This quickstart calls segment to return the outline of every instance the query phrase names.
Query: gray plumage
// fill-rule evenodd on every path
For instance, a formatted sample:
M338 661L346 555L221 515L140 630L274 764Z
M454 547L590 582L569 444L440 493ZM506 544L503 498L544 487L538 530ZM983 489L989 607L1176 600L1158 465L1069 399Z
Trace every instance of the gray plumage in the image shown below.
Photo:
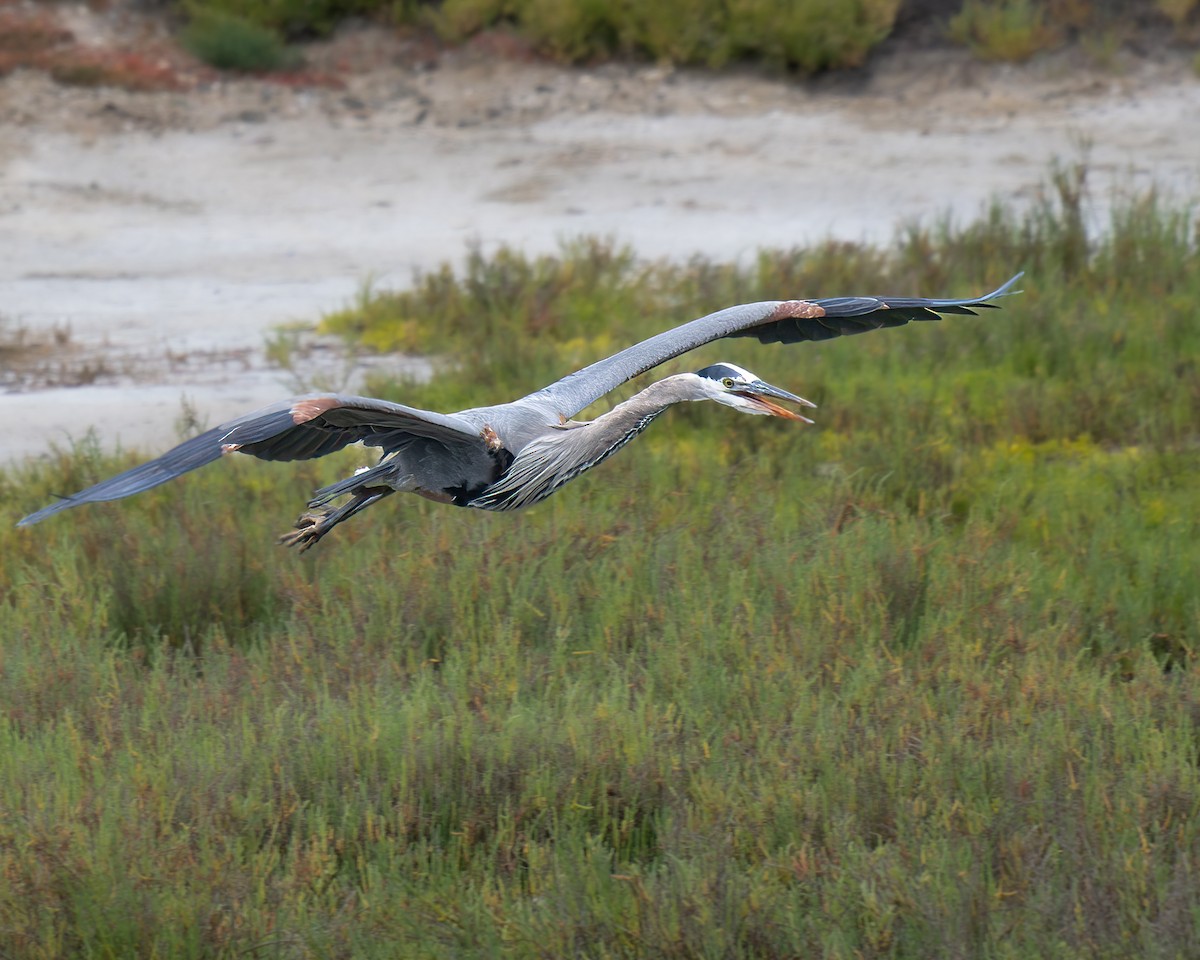
M315 493L307 511L280 541L307 549L338 523L394 492L413 492L443 502L480 509L511 510L535 504L621 448L673 403L710 399L744 412L812 422L776 401L811 407L808 401L766 383L737 365L722 363L660 380L591 422L573 420L580 411L634 377L706 343L729 337L754 337L765 344L816 341L996 306L992 300L1011 293L1020 273L992 293L969 299L848 297L751 303L733 306L659 334L597 362L514 402L442 414L371 398L337 394L314 394L275 403L191 438L160 457L58 501L22 519L18 526L32 525L64 509L88 503L120 499L151 488L235 451L278 461L318 458L356 442L381 449L380 462ZM341 497L350 498L337 508L329 505Z

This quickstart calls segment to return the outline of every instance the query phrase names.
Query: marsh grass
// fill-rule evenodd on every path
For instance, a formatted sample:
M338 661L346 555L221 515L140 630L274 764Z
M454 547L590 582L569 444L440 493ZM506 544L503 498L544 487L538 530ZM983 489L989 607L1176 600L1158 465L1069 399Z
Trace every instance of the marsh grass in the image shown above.
M1198 636L1200 340L1196 221L1153 195L1131 199L1096 236L1084 227L1081 171L1066 171L1028 215L997 208L976 224L906 228L891 252L844 245L765 253L753 267L646 264L608 243L581 240L555 257L528 259L511 250L420 278L408 294L374 293L327 325L380 348L449 345L460 359L442 384L376 384L405 402L450 408L523 394L574 366L699 312L744 299L864 290L977 292L1025 266L1025 293L996 313L784 350L736 341L713 346L677 369L730 358L821 403L816 428L737 420L702 405L672 412L628 450L530 513L496 516L391 500L302 558L272 545L310 490L355 468L362 453L284 467L236 458L128 502L79 510L31 530L0 529L0 920L5 956L554 957L1185 957L1200 953L1200 818ZM0 477L12 518L123 464L84 445Z

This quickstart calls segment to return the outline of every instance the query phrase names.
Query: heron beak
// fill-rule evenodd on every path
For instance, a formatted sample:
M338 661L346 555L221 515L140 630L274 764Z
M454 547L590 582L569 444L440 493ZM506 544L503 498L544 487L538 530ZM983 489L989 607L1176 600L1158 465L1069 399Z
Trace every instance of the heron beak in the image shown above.
M815 409L816 405L810 401L762 381L758 380L749 385L745 390L738 391L738 395L759 405L771 415L812 424L811 419L778 404L767 398L778 398L801 406Z

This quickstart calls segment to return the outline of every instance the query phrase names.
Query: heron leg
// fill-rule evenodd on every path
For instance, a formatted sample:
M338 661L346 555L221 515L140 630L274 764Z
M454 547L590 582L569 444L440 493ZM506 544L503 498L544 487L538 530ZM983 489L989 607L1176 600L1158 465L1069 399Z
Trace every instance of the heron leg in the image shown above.
M370 468L361 468L352 475L325 487L318 489L308 503L309 508L320 507L345 494L361 490L379 480L384 481L391 490L401 489L400 475L397 471L395 461L384 460Z
M339 507L323 507L319 509L310 509L297 519L294 530L279 537L279 543L288 546L298 546L301 553L310 548L335 526L384 497L397 491L390 487L365 487L351 491L351 498Z

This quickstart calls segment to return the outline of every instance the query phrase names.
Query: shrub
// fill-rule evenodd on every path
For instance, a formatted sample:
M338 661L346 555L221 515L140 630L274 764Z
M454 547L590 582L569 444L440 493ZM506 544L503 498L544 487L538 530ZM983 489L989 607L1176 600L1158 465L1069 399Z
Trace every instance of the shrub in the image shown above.
M386 5L373 0L203 0L187 6L193 15L220 16L256 26L290 39L328 35L342 19L376 10L386 9Z
M1155 5L1156 9L1171 20L1176 28L1181 28L1186 22L1196 8L1198 0L1156 0Z
M729 5L729 21L725 41L734 57L761 57L770 63L781 64L809 73L861 65L869 52L891 33L901 0L810 0L781 7L770 0L733 0Z
M433 28L442 39L451 42L459 42L490 26L504 15L506 6L503 0L446 0L441 4L424 6L421 11L421 19Z
M519 0L517 17L520 28L537 46L557 59L572 62L610 56L621 51L621 25L628 22L628 13L618 5L609 5L600 0L576 0L572 3L563 3L556 0Z
M784 4L776 0L665 0L647 4L601 0L448 0L443 5L424 8L423 17L445 40L456 41L504 20L512 21L539 49L558 60L576 62L619 55L634 55L672 63L717 65L738 59L759 59L807 73L860 65L870 50L890 33L902 0L798 0Z
M298 59L274 31L236 16L211 9L197 9L192 21L183 33L182 42L186 49L201 60L219 69L253 73L269 72L295 65Z
M967 0L960 12L949 21L949 32L952 39L971 48L975 54L985 60L1002 61L1023 61L1044 50L1051 48L1061 40L1061 34L1048 21L1046 8L1035 0Z

